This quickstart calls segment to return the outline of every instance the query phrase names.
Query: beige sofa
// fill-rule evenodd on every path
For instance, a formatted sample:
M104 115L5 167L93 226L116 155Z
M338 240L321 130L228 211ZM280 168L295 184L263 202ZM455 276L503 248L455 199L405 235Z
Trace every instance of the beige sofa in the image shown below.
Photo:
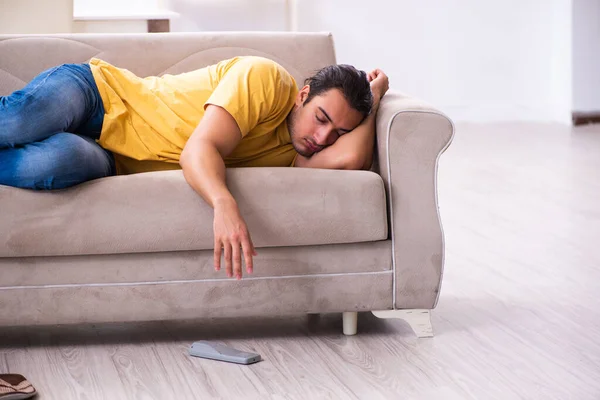
M453 124L445 115L423 102L391 91L385 96L377 117L376 156L372 171L349 171L290 168L245 168L228 170L227 180L248 225L259 254L255 259L255 273L238 282L214 271L212 264L212 210L187 184L180 170L112 177L96 180L66 190L40 192L0 186L0 326L297 314L343 312L345 334L356 333L356 312L373 311L377 316L405 318L420 336L431 336L430 311L437 305L444 263L444 240L438 212L436 181L438 158L453 138ZM0 36L0 96L18 89L44 69L63 63L81 63L97 56L142 76L189 71L237 55L260 55L272 58L288 69L300 83L318 68L336 62L332 35L325 33L238 33L16 36Z

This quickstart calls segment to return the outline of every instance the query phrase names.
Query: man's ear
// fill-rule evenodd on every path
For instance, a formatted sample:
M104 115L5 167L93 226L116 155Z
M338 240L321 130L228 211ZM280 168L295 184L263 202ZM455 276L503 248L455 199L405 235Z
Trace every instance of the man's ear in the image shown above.
M303 105L310 91L310 87L309 85L305 85L298 93L296 99L296 105L300 106L304 106Z

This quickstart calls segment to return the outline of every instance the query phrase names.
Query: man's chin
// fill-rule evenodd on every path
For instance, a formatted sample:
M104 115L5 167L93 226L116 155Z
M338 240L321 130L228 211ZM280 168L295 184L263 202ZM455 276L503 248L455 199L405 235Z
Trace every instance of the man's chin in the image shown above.
M293 144L293 146L296 152L300 155L307 158L311 157L311 156L315 153L303 147Z
M304 157L309 158L313 155L315 154L315 153L307 151L301 151L303 152L298 152L298 154L302 155Z

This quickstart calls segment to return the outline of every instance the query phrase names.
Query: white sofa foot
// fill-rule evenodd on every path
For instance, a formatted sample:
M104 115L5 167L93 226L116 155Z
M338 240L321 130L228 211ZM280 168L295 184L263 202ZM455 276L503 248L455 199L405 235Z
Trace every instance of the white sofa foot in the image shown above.
M357 332L357 319L358 313L356 312L343 312L343 331L344 335L355 335Z
M412 310L395 310L373 311L372 312L377 318L396 318L405 320L411 327L415 333L419 338L434 337L433 332L430 315L430 310L422 309L414 309Z

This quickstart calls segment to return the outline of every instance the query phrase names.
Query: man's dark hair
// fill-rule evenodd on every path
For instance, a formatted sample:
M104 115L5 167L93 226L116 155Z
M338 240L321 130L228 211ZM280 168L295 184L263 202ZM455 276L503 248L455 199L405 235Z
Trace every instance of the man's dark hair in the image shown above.
M310 90L305 103L307 103L314 97L322 94L331 89L339 89L342 93L352 108L356 109L365 117L369 115L373 104L373 97L366 73L350 65L344 64L326 66L320 70L312 77L306 79L305 84L310 86Z

